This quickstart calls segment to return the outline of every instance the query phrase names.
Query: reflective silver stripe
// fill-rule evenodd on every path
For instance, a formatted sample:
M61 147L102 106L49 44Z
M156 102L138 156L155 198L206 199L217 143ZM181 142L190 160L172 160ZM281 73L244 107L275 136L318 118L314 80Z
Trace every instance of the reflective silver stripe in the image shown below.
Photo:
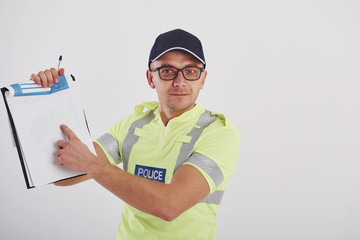
M198 153L195 153L190 156L186 162L192 163L197 166L199 167L208 174L213 181L215 183L216 187L222 182L224 178L223 174L221 170L215 162L211 159L203 155Z
M203 203L214 204L218 204L218 206L221 202L224 192L225 191L215 191L214 193L210 194L201 201Z
M152 111L144 117L133 122L130 127L126 136L122 144L122 150L123 168L126 172L130 155L132 148L139 138L139 136L134 135L135 129L144 127L144 126L152 121L155 117L154 111Z
M104 135L97 139L99 142L107 151L111 156L117 165L118 164L122 161L120 161L120 157L119 146L117 141L111 134L107 133L104 134Z
M216 120L217 116L213 115L211 115L210 111L206 110L200 117L197 123L195 125L199 127L193 127L192 130L186 135L192 137L190 143L183 143L181 147L180 152L178 156L177 162L174 169L174 173L189 157L192 154L195 143L197 141L204 129Z

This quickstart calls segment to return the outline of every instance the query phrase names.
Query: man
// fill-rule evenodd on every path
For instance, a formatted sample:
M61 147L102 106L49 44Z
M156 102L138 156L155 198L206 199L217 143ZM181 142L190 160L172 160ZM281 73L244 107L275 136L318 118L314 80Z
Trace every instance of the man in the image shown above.
M67 126L61 124L61 129L68 138L68 142L60 139L57 143L57 164L88 175L55 183L61 186L71 185L92 178L124 201L121 222L118 229L117 239L214 239L216 228L216 216L220 202L229 180L235 170L239 152L240 138L232 123L224 115L207 111L201 105L196 103L199 91L203 88L207 74L205 60L201 43L197 37L183 30L177 29L159 35L151 50L148 64L149 68L146 73L149 86L157 92L158 102L148 102L136 106L134 114L114 124L107 133L94 142L97 156L93 155ZM64 74L64 70L51 69L31 76L36 83L45 87L57 82L59 74ZM115 166L122 162L123 170Z

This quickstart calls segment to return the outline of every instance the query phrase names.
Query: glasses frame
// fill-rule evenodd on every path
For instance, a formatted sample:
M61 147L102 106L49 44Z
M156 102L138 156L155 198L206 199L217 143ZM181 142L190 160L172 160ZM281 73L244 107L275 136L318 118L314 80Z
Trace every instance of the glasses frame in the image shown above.
M182 68L182 69L170 66L164 66L162 67L155 68L153 69L149 69L153 72L158 71L158 72L160 79L164 80L165 81L171 81L175 79L178 75L179 72L181 72L185 80L186 79L188 81L196 81L200 79L201 75L204 70L205 69L200 67L194 66L193 66ZM172 68L177 70L176 75L171 79L164 79L161 77L160 70L163 68ZM200 74L198 78L196 79L190 79L186 78L184 72L182 71L189 68L196 68L200 70Z

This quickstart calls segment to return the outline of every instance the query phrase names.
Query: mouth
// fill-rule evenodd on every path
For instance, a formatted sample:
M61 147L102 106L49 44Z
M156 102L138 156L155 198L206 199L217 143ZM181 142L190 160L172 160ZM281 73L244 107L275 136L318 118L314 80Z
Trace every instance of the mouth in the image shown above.
M183 96L187 96L190 94L184 93L170 93L170 95L179 97Z
M171 96L178 97L185 97L189 95L190 94L180 93L174 93L170 94Z

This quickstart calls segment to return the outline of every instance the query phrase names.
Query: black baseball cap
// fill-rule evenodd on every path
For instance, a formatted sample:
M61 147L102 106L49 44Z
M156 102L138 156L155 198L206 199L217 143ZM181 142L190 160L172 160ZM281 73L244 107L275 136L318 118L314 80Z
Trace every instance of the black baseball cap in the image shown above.
M148 63L148 67L150 68L150 64L156 60L164 54L170 51L182 51L189 54L193 56L197 59L204 64L204 69L206 65L202 45L199 39L194 35L188 32L181 29L176 29L161 34L157 37L153 46L151 50Z

